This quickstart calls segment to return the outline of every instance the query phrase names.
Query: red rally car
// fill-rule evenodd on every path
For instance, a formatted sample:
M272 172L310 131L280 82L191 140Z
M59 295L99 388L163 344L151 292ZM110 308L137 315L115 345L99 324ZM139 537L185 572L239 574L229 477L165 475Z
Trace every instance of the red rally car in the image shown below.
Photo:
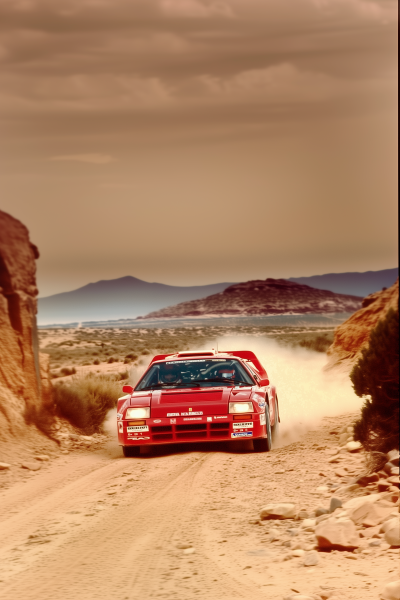
M267 373L252 351L225 351L217 352L213 350L162 355L155 356L135 388L125 385L122 390L128 394L118 400L117 415L118 439L126 457L139 454L141 446L189 442L218 441L251 439L255 450L259 452L269 451L278 428L280 419L277 394L274 386L270 384Z

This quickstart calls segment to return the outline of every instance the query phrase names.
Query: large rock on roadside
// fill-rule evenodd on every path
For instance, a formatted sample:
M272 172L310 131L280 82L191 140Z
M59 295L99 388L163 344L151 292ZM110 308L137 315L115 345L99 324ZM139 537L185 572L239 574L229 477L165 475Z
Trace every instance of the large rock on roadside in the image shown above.
M396 547L400 547L400 517L396 517L385 523L385 529L384 538L386 542L392 546Z
M360 357L362 349L368 345L371 331L376 325L379 319L384 318L391 307L398 311L399 293L399 283L398 280L395 284L386 290L374 293L367 297L363 302L363 308L355 312L352 316L339 326L336 329L333 343L328 350L328 363L324 369L340 368L344 372L349 373Z
M261 520L272 519L294 519L297 514L296 506L291 503L272 503L262 508L260 512L260 516Z
M391 582L385 585L384 589L380 596L381 600L400 600L400 580L396 580L398 581Z
M353 510L347 511L350 518L356 525L362 525L366 527L373 527L378 525L386 520L394 510L393 503L385 500L380 499L374 502L367 502L368 497L367 495L365 502L363 503Z
M38 340L36 322L37 305L36 268L35 260L39 256L37 248L30 242L28 230L22 223L6 213L0 211L0 385L0 442L7 444L12 437L27 437L26 420L34 423L37 415L42 413L43 404L52 404L48 364L48 358L43 357L41 364L38 348Z
M360 539L354 524L351 520L342 520L340 521L332 518L319 523L316 528L315 533L319 549L353 550L359 547L360 543Z

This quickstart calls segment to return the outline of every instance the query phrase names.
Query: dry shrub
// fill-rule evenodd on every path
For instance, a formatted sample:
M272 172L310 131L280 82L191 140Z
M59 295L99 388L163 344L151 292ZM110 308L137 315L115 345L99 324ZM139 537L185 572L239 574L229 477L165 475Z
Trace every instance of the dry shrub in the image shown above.
M102 375L98 376L90 374L83 377L76 376L68 383L62 382L54 387L54 398L57 414L61 417L67 419L72 425L89 433L93 433L99 431L108 411L116 406L117 399L122 395L121 385L118 382L115 376L110 376Z
M314 351L324 353L329 348L333 341L333 337L326 334L320 335L310 339L304 339L299 342L300 346Z

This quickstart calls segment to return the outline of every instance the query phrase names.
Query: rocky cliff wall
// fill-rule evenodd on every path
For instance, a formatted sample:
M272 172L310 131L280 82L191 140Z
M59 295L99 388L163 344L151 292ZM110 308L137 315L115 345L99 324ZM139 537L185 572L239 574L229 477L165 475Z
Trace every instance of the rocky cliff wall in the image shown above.
M346 372L350 372L352 368L358 360L361 354L362 349L368 345L371 330L375 327L379 319L383 318L387 313L390 308L398 309L399 299L399 280L395 284L388 289L377 292L366 297L362 303L362 308L353 314L352 316L336 329L333 343L328 350L328 362L326 369L338 368Z
M0 210L0 439L20 434L26 429L26 422L36 422L45 405L51 405L51 387L48 372L48 363L45 356L39 356L36 323L37 304L36 269L35 261L39 256L37 248L30 242L28 230L21 222Z

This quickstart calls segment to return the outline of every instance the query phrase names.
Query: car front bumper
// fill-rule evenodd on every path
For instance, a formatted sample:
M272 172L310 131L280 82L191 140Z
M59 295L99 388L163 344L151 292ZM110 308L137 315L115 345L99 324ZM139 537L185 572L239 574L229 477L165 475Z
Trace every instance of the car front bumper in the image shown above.
M128 420L118 420L118 440L120 445L125 446L152 445L175 443L211 441L220 441L261 438L266 436L266 426L260 424L260 414L252 413L252 419L247 421L247 425L251 422L251 426L245 426L240 422L233 419L233 415L204 416L200 418L186 418L178 417L174 418L148 419L145 428L138 431L128 431Z

